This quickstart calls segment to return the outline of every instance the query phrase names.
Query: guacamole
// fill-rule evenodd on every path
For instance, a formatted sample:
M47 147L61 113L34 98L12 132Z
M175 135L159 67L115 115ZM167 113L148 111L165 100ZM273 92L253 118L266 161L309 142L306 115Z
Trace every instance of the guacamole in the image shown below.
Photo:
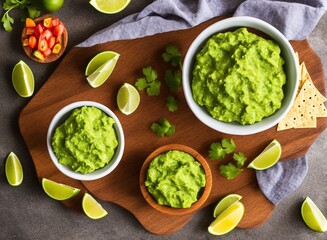
M174 208L189 208L193 203L197 201L201 194L202 190L206 183L205 173L200 163L189 154L178 150L172 150L167 152L166 152L159 155L151 161L147 173L145 184L149 192L157 202L158 204L170 206Z
M272 115L276 110L280 108L284 97L283 86L286 82L286 75L283 68L284 60L281 56L281 50L277 43L271 40L268 40L248 31L246 28L240 28L232 32L219 33L210 37L203 47L196 56L193 72L192 85L192 92L194 100L201 106L205 107L207 110L215 119L226 122L238 122L242 124L252 124L260 121L265 117Z
M70 116L60 126L56 128L52 140L52 144L53 150L58 159L59 163L66 165L72 168L75 172L79 172L84 174L92 172L97 169L101 168L108 164L114 155L118 144L116 133L113 127L116 121L97 108L89 106L85 106L74 110Z

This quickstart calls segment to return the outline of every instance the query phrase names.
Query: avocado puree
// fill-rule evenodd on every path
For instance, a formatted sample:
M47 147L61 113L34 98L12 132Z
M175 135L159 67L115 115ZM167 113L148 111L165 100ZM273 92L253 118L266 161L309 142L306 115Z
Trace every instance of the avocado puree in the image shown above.
M178 150L173 150L166 152L159 155L151 161L147 173L145 184L149 192L157 202L158 204L170 206L174 208L189 208L193 203L197 201L200 196L202 188L206 185L206 180L204 171L200 163L189 154Z
M214 118L226 122L238 122L242 124L252 124L260 121L265 117L272 115L276 110L280 108L284 96L283 87L286 81L286 76L283 68L284 60L281 56L281 50L277 43L271 40L265 39L255 34L248 32L246 28L240 28L232 32L219 33L210 37L196 57L195 64L193 69L192 90L194 100L201 106L205 107Z
M59 163L69 166L76 172L84 173L89 173L95 170L103 167L109 163L113 156L118 143L115 130L113 127L115 121L98 108L87 106L73 110L71 115L67 118L63 124L56 128L52 140L52 144L53 150L58 159Z

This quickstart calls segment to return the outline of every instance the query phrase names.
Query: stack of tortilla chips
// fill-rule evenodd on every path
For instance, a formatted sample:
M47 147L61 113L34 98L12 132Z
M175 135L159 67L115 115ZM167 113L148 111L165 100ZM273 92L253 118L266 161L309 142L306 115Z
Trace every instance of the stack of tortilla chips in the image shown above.
M314 85L310 76L304 63L300 64L300 81L297 95L295 99L294 103L292 107L288 113L279 123L277 129L279 131L287 129L298 128L317 128L317 117L327 117L327 110L324 103L327 99L318 91Z

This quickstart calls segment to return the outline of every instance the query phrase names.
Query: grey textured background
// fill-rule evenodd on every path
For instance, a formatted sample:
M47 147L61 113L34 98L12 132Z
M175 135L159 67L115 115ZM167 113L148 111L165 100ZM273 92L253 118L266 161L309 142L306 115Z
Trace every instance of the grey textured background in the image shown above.
M218 239L207 233L207 227L213 219L211 218L213 205L203 209L185 226L175 234L164 236L159 236L148 233L130 213L120 207L110 203L100 201L109 213L107 217L97 221L91 220L82 214L69 209L62 204L47 197L44 193L38 181L32 160L23 141L19 132L17 120L21 109L28 103L29 99L20 98L15 92L11 84L11 72L14 65L21 59L23 60L33 69L36 81L36 91L45 83L56 67L58 63L40 64L31 61L24 54L20 46L20 37L22 24L19 20L20 12L15 10L12 14L16 20L13 32L9 33L0 28L0 150L0 239L32 239L100 239ZM320 208L327 217L327 191L326 187L327 179L326 153L327 145L327 130L315 142L308 152L309 166L308 174L301 186L278 205L270 218L259 227L252 229L237 229L219 239L327 239L327 233L315 233L305 226L300 215L300 205L306 195L310 196ZM107 15L99 13L92 8L87 1L67 0L63 8L56 14L66 25L70 34L68 49L81 42L89 36L128 15L140 11L143 7L152 2L151 0L133 1L123 12L113 15ZM15 188L8 185L4 173L4 162L10 151L14 151L20 158L24 169L24 180L21 186ZM308 39L313 48L323 61L325 70L327 66L327 15L326 13ZM1 17L4 12L0 11Z

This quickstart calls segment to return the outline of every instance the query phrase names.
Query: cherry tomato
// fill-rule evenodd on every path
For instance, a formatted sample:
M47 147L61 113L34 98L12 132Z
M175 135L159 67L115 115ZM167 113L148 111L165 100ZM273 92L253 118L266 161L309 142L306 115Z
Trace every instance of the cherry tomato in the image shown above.
M38 41L36 37L32 35L32 36L29 37L28 42L28 46L32 49L34 49L37 45Z
M36 25L35 30L35 35L38 39L44 30L44 27L42 23L40 23Z
M39 51L44 52L48 49L48 43L46 39L39 39L38 48Z
M44 39L49 40L53 35L53 33L48 29L46 29L46 30L42 32L39 38L41 39L46 38Z
M59 26L54 27L53 32L54 35L58 37L62 34L64 30L64 26L61 24L57 25Z

